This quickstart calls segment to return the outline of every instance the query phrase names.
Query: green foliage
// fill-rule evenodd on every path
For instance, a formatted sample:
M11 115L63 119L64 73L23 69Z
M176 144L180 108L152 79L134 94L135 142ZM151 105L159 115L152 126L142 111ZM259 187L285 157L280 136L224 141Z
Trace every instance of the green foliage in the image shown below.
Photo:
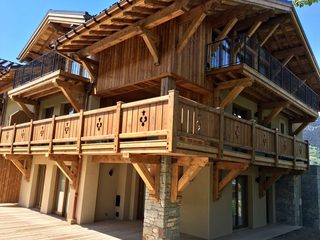
M313 165L320 165L320 151L318 147L312 146L310 144L309 150L310 160L310 164Z
M306 5L310 6L314 3L316 3L320 1L318 0L293 0L293 2L294 6L301 7L305 6Z

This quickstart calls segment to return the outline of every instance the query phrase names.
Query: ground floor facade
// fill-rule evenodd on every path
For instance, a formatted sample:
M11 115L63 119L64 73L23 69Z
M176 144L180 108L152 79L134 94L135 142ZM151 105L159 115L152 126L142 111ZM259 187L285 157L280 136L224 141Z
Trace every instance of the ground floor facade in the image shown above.
M64 218L70 223L85 224L107 220L134 221L141 221L144 225L143 235L145 239L178 239L180 232L203 239L213 239L231 234L239 229L253 229L265 226L276 222L276 186L271 187L264 196L259 196L259 167L251 166L228 184L221 194L218 200L213 200L213 164L207 164L189 184L175 203L170 202L171 176L171 158L165 157L161 160L159 200L155 200L149 193L138 173L131 164L122 164L100 163L92 161L92 157L86 156L82 158L79 187L74 189L54 161L42 156L34 156L29 180L22 178L19 200L19 206L38 209L41 213L50 214L55 214Z

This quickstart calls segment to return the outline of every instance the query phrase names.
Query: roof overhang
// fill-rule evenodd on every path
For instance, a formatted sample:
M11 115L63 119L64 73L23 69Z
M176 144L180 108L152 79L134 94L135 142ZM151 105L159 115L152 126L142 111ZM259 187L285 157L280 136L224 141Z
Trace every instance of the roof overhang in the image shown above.
M17 59L21 61L25 61L31 52L35 49L35 45L41 41L41 36L48 34L49 36L47 40L43 43L42 41L40 44L44 44L48 45L54 38L59 36L69 30L73 27L77 26L86 21L88 17L88 13L84 12L72 11L63 11L49 10L39 25L36 29L27 43L18 56ZM51 28L55 28L56 34L50 33L49 25ZM41 55L44 54L46 49L44 47L43 51L36 52ZM35 57L31 57L32 59Z

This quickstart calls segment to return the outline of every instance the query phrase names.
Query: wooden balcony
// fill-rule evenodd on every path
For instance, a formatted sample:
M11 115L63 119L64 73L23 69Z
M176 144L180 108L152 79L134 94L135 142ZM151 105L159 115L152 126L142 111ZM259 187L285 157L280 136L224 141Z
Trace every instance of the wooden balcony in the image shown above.
M17 155L109 155L120 156L127 153L140 154L182 156L204 156L215 159L259 165L304 170L308 167L309 162L308 149L308 143L298 139L294 136L288 136L258 125L253 121L246 121L225 113L221 110L209 107L179 96L177 92L171 90L169 95L130 103L119 103L115 106L68 115L41 120L1 128L0 154Z

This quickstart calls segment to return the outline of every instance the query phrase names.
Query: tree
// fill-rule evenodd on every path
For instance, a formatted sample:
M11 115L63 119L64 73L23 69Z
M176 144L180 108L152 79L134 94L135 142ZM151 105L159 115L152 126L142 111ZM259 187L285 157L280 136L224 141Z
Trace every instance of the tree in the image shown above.
M318 0L293 0L293 4L298 7L302 7L306 5L310 6L314 3L316 3L320 1Z

